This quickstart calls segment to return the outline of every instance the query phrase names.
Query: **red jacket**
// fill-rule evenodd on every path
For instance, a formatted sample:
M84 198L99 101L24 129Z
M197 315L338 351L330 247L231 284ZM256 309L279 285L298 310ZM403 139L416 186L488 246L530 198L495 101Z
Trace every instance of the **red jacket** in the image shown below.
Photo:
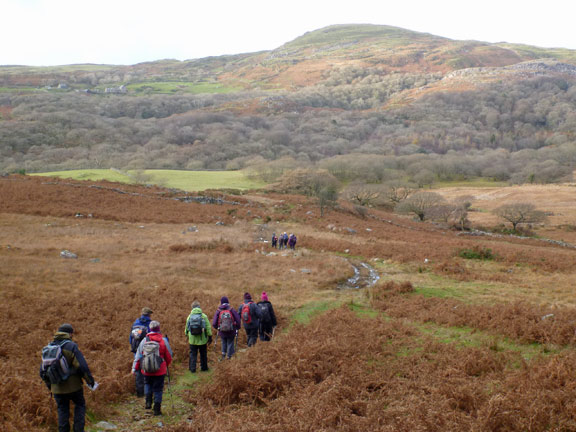
M156 372L152 373L147 373L142 370L142 374L146 376L157 376L166 375L167 371L167 367L171 364L172 358L171 350L169 344L162 334L158 332L149 332L138 348L135 358L134 365L134 370L141 370L141 365L141 361L143 357L142 352L142 346L146 339L158 342L160 344L159 353L164 360L161 365L160 369Z

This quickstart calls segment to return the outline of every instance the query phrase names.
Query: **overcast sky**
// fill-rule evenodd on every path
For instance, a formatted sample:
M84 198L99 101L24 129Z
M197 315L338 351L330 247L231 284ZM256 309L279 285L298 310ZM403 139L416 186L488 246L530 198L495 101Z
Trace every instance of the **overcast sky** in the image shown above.
M573 0L522 1L514 0L489 0L470 2L459 0L357 0L349 1L327 0L91 0L1 0L0 49L0 64L51 65L80 63L131 64L168 58L180 60L273 49L305 33L333 24L365 23L395 26L454 39L470 39L491 42L514 42L546 47L560 47L576 49L576 31L573 23L576 4Z

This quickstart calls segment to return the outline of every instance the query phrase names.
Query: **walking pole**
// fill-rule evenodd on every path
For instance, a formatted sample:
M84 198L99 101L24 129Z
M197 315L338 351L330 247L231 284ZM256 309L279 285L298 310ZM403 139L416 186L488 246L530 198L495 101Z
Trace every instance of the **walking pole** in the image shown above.
M217 350L217 343L219 334L219 330L218 328L216 335L216 337L214 343L214 350Z
M238 330L237 328L235 335L235 340L234 353L235 355L237 350L238 336Z
M172 393L171 388L171 375L167 366L168 384L168 392L170 396L171 408L172 413L173 417L175 415L175 411L174 406Z

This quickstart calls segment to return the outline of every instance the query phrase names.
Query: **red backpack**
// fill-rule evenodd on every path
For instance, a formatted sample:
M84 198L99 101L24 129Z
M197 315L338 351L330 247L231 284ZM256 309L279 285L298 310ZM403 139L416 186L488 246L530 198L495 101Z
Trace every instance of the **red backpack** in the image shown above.
M226 309L221 310L218 318L218 330L225 332L234 331L234 323L235 321L231 311L232 310Z
M250 324L252 321L252 317L250 311L250 305L254 303L252 302L247 302L249 303L244 303L241 312L241 318L244 324Z

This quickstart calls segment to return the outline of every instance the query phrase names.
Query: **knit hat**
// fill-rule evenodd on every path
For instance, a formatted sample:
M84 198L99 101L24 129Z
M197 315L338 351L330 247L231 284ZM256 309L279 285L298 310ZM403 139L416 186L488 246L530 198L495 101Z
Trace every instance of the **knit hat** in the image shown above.
M224 296L221 299L221 304L225 304L229 303L229 301L228 297Z
M142 309L142 315L149 315L153 313L153 312L149 307L145 307L143 308Z
M244 300L251 301L252 299L251 295L247 292L244 295Z
M266 292L262 292L261 299L263 301L268 301L268 297Z
M194 300L191 305L192 309L196 308L200 308L200 304L198 300Z
M71 324L65 323L66 324L62 324L58 329L58 332L65 332L71 334L75 331L74 330Z
M149 325L150 330L153 331L159 331L160 329L160 323L157 321L151 321Z

